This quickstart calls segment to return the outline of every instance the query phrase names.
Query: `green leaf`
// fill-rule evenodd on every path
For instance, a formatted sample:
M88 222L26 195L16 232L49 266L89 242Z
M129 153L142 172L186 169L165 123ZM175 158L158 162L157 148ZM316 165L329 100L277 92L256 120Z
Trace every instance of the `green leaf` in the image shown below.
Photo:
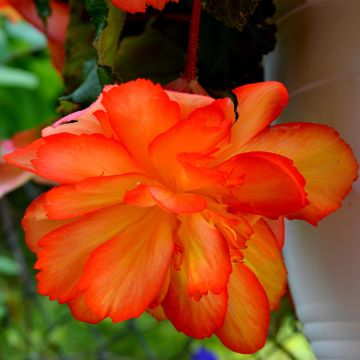
M35 2L37 9L38 13L40 17L46 25L46 21L47 19L51 14L50 0L35 0Z
M36 89L39 85L39 80L37 76L31 72L9 67L0 66L0 86L10 86L24 88L32 89Z
M96 51L92 44L95 37L95 31L83 2L78 0L70 0L70 18L68 28L68 34L65 46L66 56L66 63L63 71L64 81L66 85L66 93L71 93L81 85L83 81L84 67L84 63L96 59Z
M177 78L180 74L184 67L185 61L185 56L182 50L160 32L154 29L150 26L147 26L145 31L142 35L125 37L122 41L119 48L115 70L120 74L122 80L127 81L140 77L145 77L157 82L165 84Z
M18 275L19 273L19 269L17 263L11 258L1 255L0 256L0 274L3 275L12 275L10 276Z
M260 1L261 0L204 0L204 7L207 11L213 15L220 21L224 22L228 27L237 29L242 30L244 26L247 22L248 17L252 15Z
M115 60L121 33L125 23L125 12L123 12L113 5L111 2L103 0L86 0L86 6L95 28L96 38L94 42L94 46L97 52L98 65L108 67L113 70Z
M101 91L101 86L99 81L97 64L94 59L93 61L89 61L85 63L84 81L82 83L76 90L69 95L65 96L60 99L64 100L71 101L75 103L85 104L89 104L96 100Z

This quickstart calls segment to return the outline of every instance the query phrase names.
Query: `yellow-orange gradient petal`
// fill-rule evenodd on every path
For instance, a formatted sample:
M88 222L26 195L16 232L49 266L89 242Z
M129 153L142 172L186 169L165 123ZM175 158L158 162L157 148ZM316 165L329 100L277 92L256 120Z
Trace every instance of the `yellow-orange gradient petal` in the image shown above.
M242 251L244 258L244 262L252 271L257 277L264 289L268 297L270 306L271 309L275 309L278 305L281 298L286 292L287 274L286 269L281 252L281 248L279 247L275 236L265 221L261 217L253 226L254 232L247 242L247 248Z
M115 322L121 321L140 316L147 308L160 291L165 280L172 256L174 246L172 234L175 223L174 217L158 209L153 209L131 226L128 226L121 234L110 240L93 252L87 263L79 286L80 290L84 290L86 294L86 300L91 310L100 315L109 317Z
M234 262L232 275L231 275L228 288L228 309L223 326L215 333L223 343L226 346L231 350L237 352L247 354L253 353L261 349L265 344L267 336L270 319L270 313L268 300L265 292L256 277L244 264Z
M193 214L180 217L180 226L178 232L178 236L183 248L183 261L181 266L186 275L186 283L187 295L198 301L202 295L206 294L210 291L213 293L218 294L226 288L231 271L230 255L227 243L221 232L215 226L208 222L199 214Z
M37 159L32 161L38 175L53 181L63 183L74 183L91 177L108 176L141 171L134 163L132 158L123 146L117 141L110 139L98 134L94 134L90 135L86 134L78 135L65 133L49 136L44 138L45 144L40 147L37 152Z
M284 216L281 216L277 219L271 219L263 217L263 219L267 224L269 226L275 237L278 245L280 249L282 249L284 245L285 239L285 229Z
M46 194L42 194L30 204L26 211L22 221L22 225L25 232L25 240L27 245L32 252L37 253L40 249L38 245L39 240L49 233L53 230L58 228L74 220L75 219L65 220L49 220L46 213L44 206L46 202L45 200Z
M238 119L232 127L232 133L231 144L218 155L220 159L225 159L239 153L239 148L263 129L265 128L280 115L287 104L288 100L288 94L286 89L283 84L273 81L264 82L245 85L234 89L233 92L236 96L237 100L237 109Z
M162 304L165 314L178 331L182 332L186 335L199 339L212 336L215 330L222 326L225 316L227 305L227 293L225 288L218 296L210 292L206 295L202 296L199 302L188 296L186 274L184 268L178 271L173 269L168 292Z
M66 219L82 215L106 207L122 203L125 193L136 186L140 183L151 183L152 180L140 174L127 174L123 175L90 178L74 184L61 185L52 189L46 193L46 203L45 208L50 219Z
M310 204L301 210L288 216L290 218L297 218L304 219L314 225L324 217L338 208L344 198L351 189L352 182L357 178L358 170L358 165L350 147L340 138L338 133L333 129L324 125L305 123L291 123L272 127L264 131L245 145L242 151L269 151L285 156L293 160L295 166L304 177L306 182L305 189Z
M78 295L77 285L83 273L84 267L92 252L104 243L119 234L146 214L146 210L133 207L126 205L119 205L88 214L73 223L64 226L50 233L39 242L40 250L35 268L40 271L37 275L39 293L49 296L51 300L57 299L60 302L67 302Z
M98 315L91 311L87 305L86 302L84 294L83 294L78 297L68 302L69 309L76 320L86 322L92 324L96 324L103 320L105 318L103 317Z
M233 157L217 167L217 169L228 174L228 179L225 186L228 187L229 195L225 198L225 202L235 211L265 215L269 217L274 217L296 211L302 208L307 204L306 195L304 191L304 179L293 165L291 160L275 154L263 152L248 152Z
M148 167L148 147L155 137L166 131L177 123L180 119L180 112L179 105L169 99L166 94L159 85L154 85L151 81L139 79L119 86L114 87L107 92L103 93L102 103L108 113L110 122L112 127L117 134L119 138L130 152L144 167Z

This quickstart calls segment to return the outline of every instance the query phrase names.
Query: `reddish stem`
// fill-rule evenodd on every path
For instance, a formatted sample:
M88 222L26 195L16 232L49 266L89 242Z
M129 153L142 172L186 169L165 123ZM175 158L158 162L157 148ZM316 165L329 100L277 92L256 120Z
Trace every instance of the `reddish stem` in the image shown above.
M201 13L202 9L202 4L201 0L193 0L192 14L191 15L189 33L187 55L187 60L185 69L183 77L189 82L196 79L196 75L197 71L196 67L197 63L197 54L199 38L200 26Z

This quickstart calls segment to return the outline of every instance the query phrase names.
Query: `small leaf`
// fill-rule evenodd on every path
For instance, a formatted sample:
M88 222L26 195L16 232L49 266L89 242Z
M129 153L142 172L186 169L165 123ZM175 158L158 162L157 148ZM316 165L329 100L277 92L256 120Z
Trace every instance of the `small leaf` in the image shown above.
M31 89L36 89L39 85L39 79L34 73L27 71L10 67L0 66L0 86L8 86L24 88Z
M104 0L85 0L85 2L86 8L90 16L95 27L96 37L98 37L102 30L106 27L107 23L106 17L107 19L109 8L106 1Z
M261 0L204 0L204 8L210 13L214 15L216 19L225 23L228 27L237 29L242 30L244 26L247 22L248 17L252 15L260 1Z

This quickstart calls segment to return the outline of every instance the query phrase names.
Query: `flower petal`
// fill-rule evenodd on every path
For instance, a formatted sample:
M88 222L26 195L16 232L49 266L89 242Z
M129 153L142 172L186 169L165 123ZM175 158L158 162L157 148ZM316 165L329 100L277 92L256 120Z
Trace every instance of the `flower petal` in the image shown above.
M76 219L64 220L52 220L48 219L45 209L45 198L46 194L42 194L30 204L26 211L22 221L22 226L25 232L25 240L27 245L32 252L37 253L40 249L38 245L39 240L49 233L54 230Z
M232 270L231 268L230 255L227 243L225 239L217 228L207 221L199 214L193 214L180 217L180 226L178 232L178 236L183 248L183 261L181 266L187 277L186 282L188 296L192 297L196 300L200 300L201 296L206 294L210 291L215 294L219 294L226 288L229 277Z
M42 239L39 243L41 250L38 254L38 260L35 265L35 268L40 271L37 275L39 293L49 296L51 300L57 299L60 302L66 302L76 297L79 293L77 285L83 273L84 267L92 252L104 243L122 232L130 225L139 220L146 212L142 209L137 208L126 205L122 205L112 207L87 215L72 223L64 226L50 233Z
M306 182L305 189L310 204L303 209L288 216L290 218L297 218L304 219L314 225L324 217L338 208L344 198L351 189L351 184L357 177L358 165L350 147L341 139L335 130L327 126L308 123L291 123L272 127L264 131L244 146L244 151L270 151L287 157L293 160L295 166L304 177Z
M44 139L46 143L37 150L37 159L32 161L36 169L37 174L53 181L64 183L74 183L92 177L118 175L128 173L141 171L134 163L132 158L120 143L116 141L97 134L87 135L89 134L76 135L65 133L49 136Z
M222 326L227 308L227 293L225 288L221 293L216 295L210 292L206 295L202 296L199 302L187 295L187 277L186 272L183 268L178 271L173 269L168 292L162 304L165 314L179 332L183 332L185 335L200 339L211 336L215 330Z
M96 324L103 320L105 318L103 317L98 315L91 311L87 305L86 302L84 294L83 294L78 297L72 300L68 303L69 308L72 314L76 320L86 322L92 324Z
M304 179L293 165L291 160L275 154L263 152L248 152L233 157L217 167L218 170L228 173L229 175L226 185L231 193L225 201L235 211L265 215L269 217L274 217L296 211L302 208L307 204L306 195L304 191Z
M155 208L138 220L136 224L130 226L122 233L98 248L91 256L86 265L79 287L86 292L86 300L91 310L102 316L108 316L115 322L126 320L138 316L145 311L161 289L167 274L174 246L172 234L175 218Z
M286 89L283 84L273 81L263 82L245 85L234 89L233 92L236 96L237 100L237 109L238 119L232 127L232 132L231 145L222 151L217 157L225 159L237 154L241 146L266 127L280 115L287 104L288 100L288 94Z
M271 309L276 309L281 298L286 293L287 273L283 258L275 236L265 221L261 217L253 226L254 232L247 242L247 248L242 251L244 258L244 262L248 267L257 277L264 289L267 295Z
M20 187L30 180L33 175L30 173L17 168L10 164L2 164L0 161L0 198L6 194Z
M24 170L36 173L36 171L32 162L37 157L37 153L40 147L44 145L45 143L44 139L41 138L23 147L19 148L14 151L3 156L3 159L7 162L16 166Z
M274 219L264 218L263 219L270 228L274 235L276 239L279 249L282 249L284 245L285 239L285 229L284 216L280 216L278 219Z
M226 118L220 104L227 99L215 101L210 105L200 108L192 112L187 120L181 121L176 125L166 132L158 136L151 144L149 150L151 158L159 172L168 184L173 187L183 187L187 185L181 184L181 180L186 182L186 174L184 175L184 169L181 163L184 159L178 159L180 155L197 153L202 154L207 154L215 151L220 142L224 141L230 133L231 119Z
M108 91L103 93L102 103L108 113L110 122L112 127L122 142L134 157L145 167L149 166L148 146L156 136L166 131L177 123L180 118L180 112L178 104L170 100L166 94L159 85L155 85L147 80L141 79L114 87Z
M244 264L234 262L232 275L231 275L228 288L228 309L223 326L215 333L223 343L226 346L231 350L236 352L249 354L253 353L262 348L265 344L267 336L270 319L270 314L268 300L266 295L262 287L256 277Z
M61 185L52 189L46 193L46 203L45 208L50 219L64 219L82 215L106 207L122 203L126 191L133 188L142 182L151 183L152 180L140 174L127 174L123 175L91 178L90 178L74 184Z

